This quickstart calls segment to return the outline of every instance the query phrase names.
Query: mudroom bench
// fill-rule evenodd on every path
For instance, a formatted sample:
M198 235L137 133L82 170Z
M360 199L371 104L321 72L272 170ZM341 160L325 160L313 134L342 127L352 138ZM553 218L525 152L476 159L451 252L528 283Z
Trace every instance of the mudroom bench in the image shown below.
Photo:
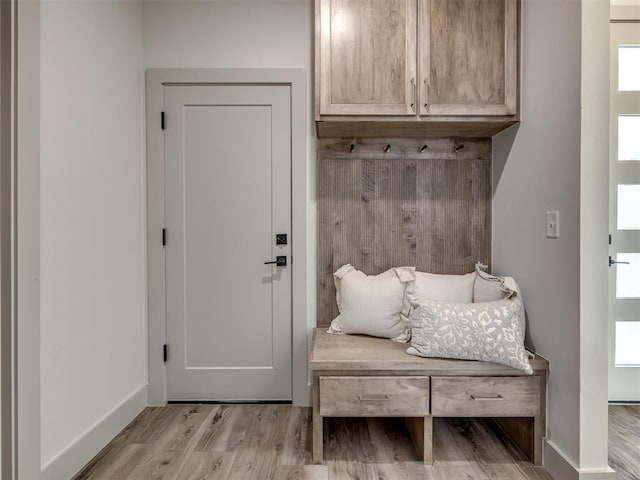
M311 352L310 365L313 375L313 463L323 463L323 417L404 417L419 456L427 464L433 463L433 417L490 417L512 439L534 464L540 465L542 460L542 444L546 429L546 383L549 361L537 355L531 361L534 375L527 375L519 370L489 362L422 358L405 353L407 345L384 339L355 335L330 335L322 327L314 330Z

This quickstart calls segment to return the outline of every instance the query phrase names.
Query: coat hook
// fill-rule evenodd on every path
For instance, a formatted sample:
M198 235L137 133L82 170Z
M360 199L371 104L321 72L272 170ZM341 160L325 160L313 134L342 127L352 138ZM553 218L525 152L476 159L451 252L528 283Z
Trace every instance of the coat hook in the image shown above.
M390 151L391 147L388 143L384 148L384 153L388 153Z
M428 146L427 144L424 144L420 147L419 152L422 153L426 150L427 150Z
M460 151L464 148L464 144L460 144L456 146L454 150L456 153Z
M353 144L350 145L350 150L348 151L353 152L355 149L355 145Z

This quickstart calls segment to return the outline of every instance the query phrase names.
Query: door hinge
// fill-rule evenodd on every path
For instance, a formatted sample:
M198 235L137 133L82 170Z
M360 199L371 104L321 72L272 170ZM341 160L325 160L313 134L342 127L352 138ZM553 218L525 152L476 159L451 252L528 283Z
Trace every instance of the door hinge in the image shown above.
M610 234L609 233L608 240L609 245L613 244L612 243L612 235Z
M165 246L166 246L166 230L164 227L162 230L162 245Z
M165 113L163 110L161 113L161 129L164 130L165 130L166 126L165 119Z
M168 360L168 346L169 345L165 344L163 346L163 361L166 363Z

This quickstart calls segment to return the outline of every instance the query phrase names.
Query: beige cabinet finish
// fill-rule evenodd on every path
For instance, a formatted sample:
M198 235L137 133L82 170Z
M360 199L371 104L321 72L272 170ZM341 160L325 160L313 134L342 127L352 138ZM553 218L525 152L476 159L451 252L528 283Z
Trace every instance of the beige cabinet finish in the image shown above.
M429 377L387 376L376 377L372 376L323 376L319 378L320 390L320 416L423 416L429 414Z
M540 414L540 389L538 377L533 376L525 377L432 377L432 404L431 411L433 416L454 417L490 417L511 416L516 417L527 416L532 417Z
M320 85L321 111L325 114L416 115L416 58L414 54L416 46L416 0L323 0L318 4L320 21L320 69L324 78Z
M420 82L423 87L420 105L420 115L494 115L499 116L516 114L518 77L517 73L518 19L518 5L516 0L424 0L420 2L419 31Z
M433 417L492 417L497 424L535 464L540 465L542 461L542 445L546 430L546 384L548 361L537 355L530 361L534 372L530 377L519 370L489 362L416 357L405 353L407 345L385 339L356 335L332 335L319 328L314 331L309 365L313 372L313 463L322 463L324 456L323 442L324 436L323 418L338 416L404 416L417 451L425 464L433 463Z
M519 121L519 22L520 0L316 0L316 116L318 136L378 136L388 126L395 136L462 135L478 137L489 136Z

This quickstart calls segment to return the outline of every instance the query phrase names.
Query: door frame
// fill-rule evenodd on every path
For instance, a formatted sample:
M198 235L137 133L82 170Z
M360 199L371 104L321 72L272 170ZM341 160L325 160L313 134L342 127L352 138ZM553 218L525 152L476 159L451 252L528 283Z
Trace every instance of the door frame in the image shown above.
M292 392L294 405L310 405L310 389L308 379L308 365L307 282L307 140L307 71L301 68L285 69L147 69L146 74L146 138L147 258L148 371L149 376L148 403L153 406L162 406L167 404L167 382L166 369L163 359L163 346L166 342L166 326L165 256L161 233L165 223L164 136L160 125L164 101L163 87L167 85L205 85L228 84L263 85L289 85L291 89L291 174L292 226L291 235L294 240L291 251L292 285Z

